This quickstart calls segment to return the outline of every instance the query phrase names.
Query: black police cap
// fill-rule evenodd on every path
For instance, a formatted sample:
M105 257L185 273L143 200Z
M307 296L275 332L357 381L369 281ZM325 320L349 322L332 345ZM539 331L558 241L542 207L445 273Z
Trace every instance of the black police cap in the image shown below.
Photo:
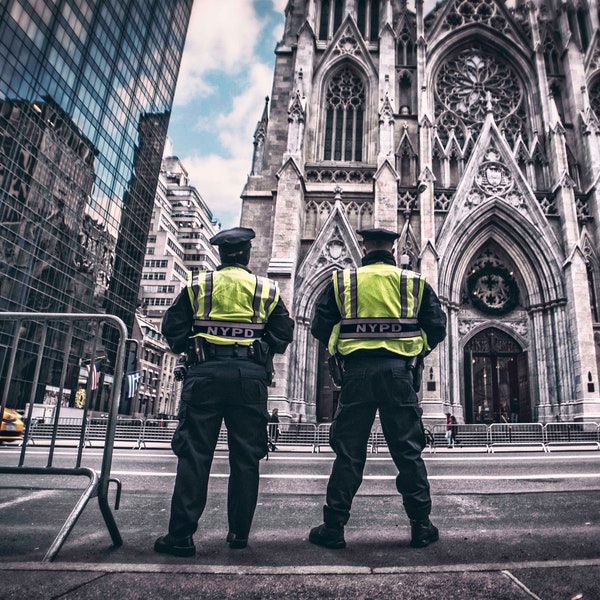
M250 242L255 236L255 232L250 228L240 227L236 227L219 232L209 240L211 244L217 246L225 252L230 252L244 250L250 246Z
M390 230L379 228L369 229L357 230L357 233L362 236L364 241L378 241L393 242L401 236L398 233Z

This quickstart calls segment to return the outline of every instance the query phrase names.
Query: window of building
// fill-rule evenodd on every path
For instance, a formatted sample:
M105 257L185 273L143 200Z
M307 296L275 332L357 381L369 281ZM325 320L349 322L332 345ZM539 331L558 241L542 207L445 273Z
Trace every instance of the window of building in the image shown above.
M589 261L586 266L588 282L590 297L590 301L592 313L592 317L595 322L600 322L600 312L598 308L598 304L597 300L596 291L595 279L593 269Z
M357 6L357 21L358 27L365 40L377 41L379 32L379 0L359 0Z
M346 66L331 77L326 90L326 112L324 150L323 156L324 160L361 162L363 158L364 117L365 101L365 87L362 78L354 71L350 67Z
M319 28L319 40L325 40L330 39L340 26L341 24L343 12L343 0L322 0L321 5Z

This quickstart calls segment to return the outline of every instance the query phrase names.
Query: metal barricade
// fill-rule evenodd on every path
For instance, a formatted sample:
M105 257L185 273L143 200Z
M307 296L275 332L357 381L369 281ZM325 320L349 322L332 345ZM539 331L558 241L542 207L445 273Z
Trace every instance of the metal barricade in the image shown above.
M600 451L600 433L599 424L594 422L579 423L577 422L552 422L545 425L545 432L546 446L549 452L551 446L564 446L579 445L594 446Z
M376 421L372 428L367 442L367 446L371 453L378 453L380 449L387 448L387 442L384 435L380 425Z
M143 429L143 420L127 417L118 417L117 424L115 430L115 444L120 443L127 444L134 443L134 448L139 447ZM103 445L108 429L109 419L104 417L96 417L88 420L86 434L86 442L88 446L92 447L94 442L99 442Z
M49 443L52 439L55 425L52 421L33 419L29 430L29 434L26 442L32 445ZM68 418L58 418L57 433L57 438L61 440L61 444L67 441L78 442L82 427L82 419Z
M521 447L526 446L539 446L543 451L547 451L544 436L544 426L540 423L494 423L489 426L489 439L488 452L494 452L494 447L505 446Z
M329 431L332 423L321 423L316 426L315 439L315 452L320 453L321 451L321 446L329 446Z
M455 447L464 448L478 448L487 449L488 444L489 432L488 427L484 424L455 424L455 436L454 441Z
M315 424L307 423L279 423L279 429L278 446L309 447L312 452L318 452L316 440L317 428Z
M127 329L122 320L112 315L57 313L41 313L5 312L0 314L0 322L6 344L5 383L0 406L0 418L3 414L15 377L15 367L25 354L27 359L35 357L35 364L30 384L29 410L25 417L26 426L18 462L15 466L0 465L0 474L36 476L81 476L89 478L89 482L44 557L45 562L53 561L91 498L97 496L100 510L114 546L122 546L122 539L108 503L108 494L110 482L116 484L115 511L119 507L121 488L120 481L111 477L110 473L117 423L118 406L123 378ZM93 379L88 376L86 392L87 401L82 411L82 419L76 419L78 425L61 423L60 411L69 365L73 364L74 357L81 356L81 346L82 336L91 341L91 355L95 361L101 329L111 335L115 344L113 384L110 392L108 416L105 432L101 471L82 466L82 458L85 441L88 406ZM46 377L49 360L58 371L54 389L58 391L52 423L34 422L33 417L33 408L39 388L43 364ZM53 467L54 455L58 437L64 435L74 436L77 444L75 463L72 467ZM26 465L28 444L32 433L34 439L48 436L48 458L46 467ZM27 339L21 339L24 331L28 332ZM97 327L95 335L90 333L93 327ZM12 335L7 331L12 324Z
M432 448L447 447L446 432L446 425L437 424L429 428L433 439L429 441Z
M179 423L179 420L151 419L144 420L141 436L137 447L138 449L142 447L146 448L148 444L166 444L170 445L172 437Z

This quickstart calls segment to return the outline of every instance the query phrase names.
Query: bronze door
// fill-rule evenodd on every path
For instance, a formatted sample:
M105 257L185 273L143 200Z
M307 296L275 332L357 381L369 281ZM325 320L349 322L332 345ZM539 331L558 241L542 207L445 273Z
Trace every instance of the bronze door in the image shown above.
M516 397L519 402L519 421L531 421L531 410L529 398L529 386L527 368L527 353L507 334L495 328L490 328L476 335L466 346L464 359L465 369L465 418L467 423L502 423L511 421L511 401Z

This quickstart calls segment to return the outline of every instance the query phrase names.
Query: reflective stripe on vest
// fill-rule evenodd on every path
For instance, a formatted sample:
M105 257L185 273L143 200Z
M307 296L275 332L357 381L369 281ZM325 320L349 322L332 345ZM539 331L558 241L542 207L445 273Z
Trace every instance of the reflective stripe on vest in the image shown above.
M344 355L357 350L382 348L402 355L416 355L423 349L424 336L418 323L417 317L424 287L424 278L415 272L380 263L355 269L347 269L333 274L334 293L342 318L341 322L335 327L329 345L330 352L334 350Z
M188 292L194 313L194 336L200 336L213 343L220 344L234 343L250 344L253 340L261 337L264 332L264 325L279 300L279 291L275 282L266 278L253 275L238 267L228 267L219 271L211 272L201 271L194 277L190 275L188 279Z

